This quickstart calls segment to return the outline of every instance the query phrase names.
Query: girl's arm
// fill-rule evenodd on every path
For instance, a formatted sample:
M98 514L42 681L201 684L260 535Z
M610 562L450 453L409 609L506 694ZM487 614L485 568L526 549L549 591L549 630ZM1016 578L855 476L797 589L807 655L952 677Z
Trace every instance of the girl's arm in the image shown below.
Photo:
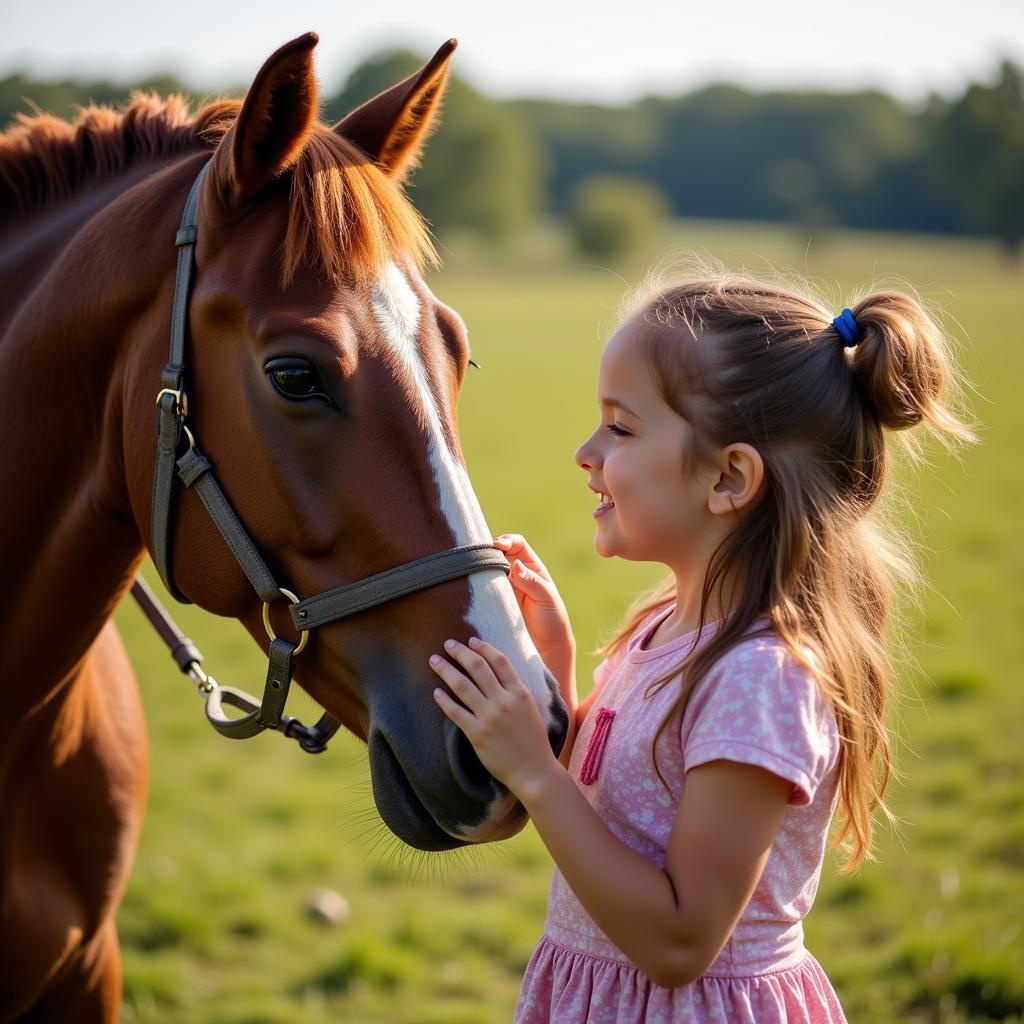
M725 944L759 880L792 790L792 783L761 768L728 761L713 761L690 771L671 834L664 870L659 868L616 838L551 753L544 726L532 698L505 657L489 644L472 640L472 649L450 641L445 648L459 667L438 658L430 663L466 707L459 705L440 688L434 694L443 711L466 733L485 766L517 795L571 888L606 936L655 983L672 988L687 984L703 975Z
M664 871L617 839L586 800L571 777L560 767L525 784L518 794L543 841L578 899L611 941L656 984L672 988L688 984L704 974L725 945L760 878L793 785L761 768L718 760L688 772L684 794L674 822Z
M568 728L560 759L563 764L568 765L579 724L583 721L587 709L579 705L575 675L576 645L567 611L550 572L523 536L518 534L502 534L494 539L494 545L506 555L512 567L509 578L528 631L545 664L558 683L560 693L569 713Z

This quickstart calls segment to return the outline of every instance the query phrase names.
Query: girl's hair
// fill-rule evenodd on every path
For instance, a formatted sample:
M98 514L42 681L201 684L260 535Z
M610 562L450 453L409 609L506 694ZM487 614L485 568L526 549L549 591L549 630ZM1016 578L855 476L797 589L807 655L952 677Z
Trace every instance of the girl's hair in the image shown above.
M891 524L881 521L877 506L889 458L883 433L925 425L949 447L976 439L957 411L963 395L945 336L917 299L895 291L877 291L850 304L861 333L854 347L846 348L832 321L834 313L799 286L778 286L719 272L632 297L629 325L665 402L691 425L693 440L681 457L686 473L732 442L750 443L764 459L765 496L746 511L712 556L703 585L699 626L704 627L710 597L718 594L723 617L713 638L653 684L649 692L681 678L681 692L659 733L683 710L691 693L721 656L746 636L776 633L817 679L835 709L840 737L839 782L842 828L832 845L845 847L844 873L871 856L872 811L879 807L893 820L882 799L894 766L884 717L893 666L886 626L894 586L918 579L907 542ZM606 656L620 650L646 617L674 601L676 580L670 579L635 603L619 633L601 650ZM902 433L909 456L919 459L922 448ZM766 614L771 625L755 631L751 624Z

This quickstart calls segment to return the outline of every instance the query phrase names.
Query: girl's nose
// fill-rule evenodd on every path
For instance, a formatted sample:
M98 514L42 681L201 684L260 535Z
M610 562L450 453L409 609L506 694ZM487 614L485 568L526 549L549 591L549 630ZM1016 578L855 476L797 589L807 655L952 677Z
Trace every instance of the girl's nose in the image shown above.
M577 448L574 456L576 464L582 469L589 472L594 470L599 464L599 455L593 444L594 438L593 434L586 441Z

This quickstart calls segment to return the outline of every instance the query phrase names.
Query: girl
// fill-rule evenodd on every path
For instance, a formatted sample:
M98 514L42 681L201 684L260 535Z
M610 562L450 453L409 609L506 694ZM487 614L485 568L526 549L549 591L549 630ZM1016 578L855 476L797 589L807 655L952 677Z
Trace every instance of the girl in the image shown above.
M529 964L515 1015L519 1023L843 1021L843 1011L823 971L802 943L802 922L815 897L832 812L839 806L850 871L870 854L871 812L882 804L892 761L883 717L890 678L885 626L891 584L909 565L872 521L888 463L883 431L926 425L950 443L973 437L949 407L957 380L941 333L913 298L892 292L873 293L836 318L807 294L719 274L660 290L626 319L605 347L599 373L600 424L575 455L597 496L595 546L602 556L660 562L671 572L664 586L640 602L606 650L590 695L578 705L573 676L575 640L550 574L520 536L495 540L513 562L512 579L534 642L561 684L573 725L560 762L554 758L535 704L500 651L476 638L449 642L430 664L449 689L434 691L441 710L466 733L483 764L520 799L556 863L544 935Z

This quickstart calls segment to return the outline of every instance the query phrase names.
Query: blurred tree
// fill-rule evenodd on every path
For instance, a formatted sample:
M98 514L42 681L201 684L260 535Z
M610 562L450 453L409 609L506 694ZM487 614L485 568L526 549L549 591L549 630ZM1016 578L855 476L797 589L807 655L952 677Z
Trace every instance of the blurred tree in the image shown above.
M777 93L757 94L729 85L714 85L677 98L651 97L625 108L525 100L514 105L534 124L548 157L548 194L553 211L566 214L572 190L591 174L617 174L649 179L665 194L675 215L793 221L808 227L842 224L922 230L961 230L962 218L956 196L935 179L929 164L927 114L911 113L886 94Z
M715 85L675 98L648 98L625 108L535 100L500 104L487 98L453 76L440 131L431 142L429 157L413 177L412 197L437 230L468 226L491 240L505 238L531 222L541 208L565 217L582 182L595 174L648 181L660 191L674 215L788 221L816 231L829 225L946 232L983 231L1002 238L1011 252L1018 251L1024 231L1024 72L1008 60L1001 65L995 82L970 86L955 103L933 97L921 109L909 110L885 94L870 91L847 95L805 92L756 94L729 85ZM38 109L71 118L77 105L92 102L120 105L134 88L183 93L196 105L203 97L173 75L157 75L135 84L65 80L50 83L17 73L0 80L0 126L9 123L15 113ZM420 56L393 50L360 63L339 92L325 100L326 114L333 120L422 66Z
M428 145L428 156L413 177L412 199L438 232L455 226L474 229L492 241L509 238L535 218L541 203L541 153L531 127L512 107L489 100L454 75L447 90L440 128ZM415 71L425 60L407 51L389 51L370 58L354 70L339 93L326 102L326 115L333 122L360 104Z
M994 85L972 84L937 124L937 152L941 170L963 198L969 215L969 227L991 234L1003 241L1012 259L1018 259L1024 231L1024 71L1012 62L1003 61Z
M908 211L894 209L878 186L881 170L892 162L920 158L922 143L907 113L890 97L873 91L850 95L808 92L754 94L735 87L718 85L660 104L662 111L661 145L650 163L653 178L671 199L675 212L686 216L789 220L813 224L863 224L872 219L884 224L908 218Z
M559 215L567 214L570 204L570 196L582 179L594 174L607 174L637 178L650 177L650 161L659 141L662 128L660 113L642 104L623 108L542 100L523 100L510 104L534 129L545 153L545 191L548 210Z
M575 242L580 251L595 258L614 260L649 246L660 222L668 213L668 205L659 190L647 182L637 179L604 175L584 179L570 196L569 225Z

